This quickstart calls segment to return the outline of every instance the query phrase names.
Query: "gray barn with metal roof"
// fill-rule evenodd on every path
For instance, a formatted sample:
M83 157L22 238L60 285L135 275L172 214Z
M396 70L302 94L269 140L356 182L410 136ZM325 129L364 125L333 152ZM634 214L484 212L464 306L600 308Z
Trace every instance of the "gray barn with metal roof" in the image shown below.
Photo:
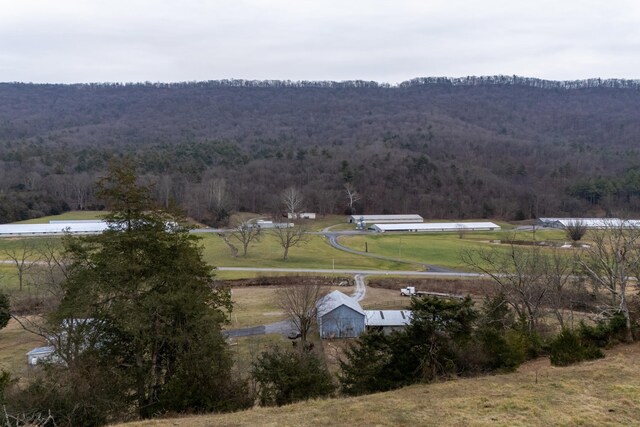
M365 331L365 313L358 302L354 299L337 290L328 294L319 300L317 304L317 321L321 338L347 338L360 336Z

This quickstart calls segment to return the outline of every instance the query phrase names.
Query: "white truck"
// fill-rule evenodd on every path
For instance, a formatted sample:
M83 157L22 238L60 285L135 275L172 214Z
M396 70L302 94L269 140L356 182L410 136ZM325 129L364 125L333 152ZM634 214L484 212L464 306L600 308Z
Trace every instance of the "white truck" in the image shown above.
M426 296L432 296L441 298L458 299L462 300L465 296L452 294L436 292L424 291L417 291L414 286L410 286L403 288L401 288L400 293L401 296L417 297Z
M401 296L419 296L423 295L421 291L416 291L416 288L413 286L407 286L409 287L401 288L400 293Z

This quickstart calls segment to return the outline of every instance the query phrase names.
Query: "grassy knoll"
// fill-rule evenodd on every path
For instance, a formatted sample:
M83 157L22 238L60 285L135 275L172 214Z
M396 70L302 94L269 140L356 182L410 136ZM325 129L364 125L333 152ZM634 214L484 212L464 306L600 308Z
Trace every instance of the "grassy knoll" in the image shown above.
M465 265L460 261L460 255L463 250L482 247L486 247L492 241L503 239L522 240L532 240L532 232L466 232L462 237L457 233L391 233L343 236L339 238L339 242L346 246L364 252L366 243L369 252L385 256L404 259L458 269L465 269ZM562 240L563 232L554 230L536 231L536 240Z
M607 352L607 358L564 368L554 368L544 359L525 364L516 373L445 382L429 385L417 385L390 392L352 398L317 400L276 408L259 408L237 413L189 417L177 419L153 420L127 424L129 426L151 427L172 426L247 426L251 425L274 426L396 426L400 425L519 426L541 426L558 425L571 426L640 425L640 343L629 346L619 346Z

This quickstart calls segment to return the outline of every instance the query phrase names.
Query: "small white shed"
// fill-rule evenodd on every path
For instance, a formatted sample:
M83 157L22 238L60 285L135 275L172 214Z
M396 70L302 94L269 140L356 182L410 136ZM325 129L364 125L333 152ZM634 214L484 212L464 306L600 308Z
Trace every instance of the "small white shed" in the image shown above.
M55 346L44 346L42 347L38 347L33 349L27 353L27 362L29 366L35 366L40 363L51 360L53 355L55 351Z

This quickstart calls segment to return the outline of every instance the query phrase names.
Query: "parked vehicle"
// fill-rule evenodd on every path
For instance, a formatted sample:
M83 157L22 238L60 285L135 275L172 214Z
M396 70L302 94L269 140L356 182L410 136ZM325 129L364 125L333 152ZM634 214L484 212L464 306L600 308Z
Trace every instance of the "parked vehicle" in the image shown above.
M409 286L404 288L401 288L400 293L401 296L417 297L426 296L432 296L441 298L460 299L464 299L465 296L452 294L436 292L424 291L419 291L413 286Z

